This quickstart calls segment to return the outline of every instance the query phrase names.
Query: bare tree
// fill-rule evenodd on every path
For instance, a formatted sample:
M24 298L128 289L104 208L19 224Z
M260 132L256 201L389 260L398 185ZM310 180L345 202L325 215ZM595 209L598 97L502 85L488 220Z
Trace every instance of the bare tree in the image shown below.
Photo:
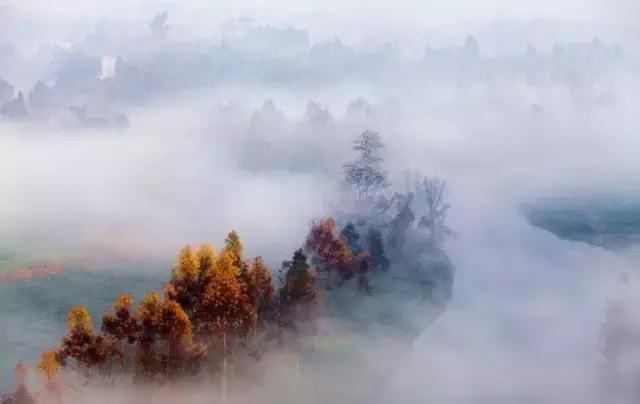
M417 225L421 228L427 229L435 240L440 240L445 236L452 234L452 230L446 225L446 218L450 205L447 200L446 182L434 177L432 178L426 177L416 185L417 192L424 210Z

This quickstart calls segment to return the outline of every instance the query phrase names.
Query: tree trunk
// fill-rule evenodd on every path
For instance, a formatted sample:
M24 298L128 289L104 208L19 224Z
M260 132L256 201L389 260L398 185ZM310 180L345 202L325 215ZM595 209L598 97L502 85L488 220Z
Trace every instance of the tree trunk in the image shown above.
M224 403L226 402L227 394L227 335L226 330L223 334L223 358L222 381L221 386L222 402Z

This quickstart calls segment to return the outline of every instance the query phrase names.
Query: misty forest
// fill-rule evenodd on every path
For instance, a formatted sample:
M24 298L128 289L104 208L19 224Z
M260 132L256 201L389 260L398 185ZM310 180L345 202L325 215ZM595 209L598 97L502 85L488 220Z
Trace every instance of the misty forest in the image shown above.
M0 404L246 403L482 403L626 404L640 401L640 145L636 112L640 103L640 7L632 1L565 0L554 2L454 0L444 5L414 0L360 2L350 0L316 3L237 1L61 1L0 0Z

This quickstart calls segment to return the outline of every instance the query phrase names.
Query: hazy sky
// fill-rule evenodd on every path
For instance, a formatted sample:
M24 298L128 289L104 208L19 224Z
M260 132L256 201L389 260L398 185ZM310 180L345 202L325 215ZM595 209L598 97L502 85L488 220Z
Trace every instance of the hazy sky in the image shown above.
M555 1L499 0L479 1L459 0L426 2L419 0L380 1L348 0L306 1L274 0L268 1L242 0L231 2L215 0L163 1L140 0L136 1L93 1L63 0L52 3L35 0L4 0L5 6L0 12L0 21L5 21L5 29L16 28L12 34L25 38L36 36L44 38L53 31L67 40L84 33L99 20L136 22L140 28L146 28L147 21L156 13L163 10L170 10L170 24L174 25L176 35L213 35L221 22L228 18L251 17L261 23L290 24L309 29L313 37L324 39L337 35L345 40L358 44L379 43L396 39L422 46L425 41L445 44L460 40L469 33L482 34L487 31L498 30L525 37L522 40L532 42L548 40L550 34L558 38L574 38L588 33L616 41L634 42L640 9L634 0L567 0ZM22 23L39 24L39 30L18 30ZM537 23L534 32L528 32L522 23Z

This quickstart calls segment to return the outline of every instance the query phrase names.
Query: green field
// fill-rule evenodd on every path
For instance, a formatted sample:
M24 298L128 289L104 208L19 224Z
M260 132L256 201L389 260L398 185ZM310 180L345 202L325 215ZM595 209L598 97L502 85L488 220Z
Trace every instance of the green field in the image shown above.
M546 201L528 205L524 209L527 220L533 225L545 229L563 239L580 241L610 249L623 248L640 242L640 203L617 203L606 200L580 200L566 199L560 200Z
M145 292L151 290L161 290L163 284L168 278L168 267L163 264L149 265L115 264L107 267L88 269L69 268L55 275L0 285L0 317L1 321L0 344L0 391L9 386L12 380L11 371L17 361L23 360L32 365L36 362L43 348L57 345L66 328L66 314L73 305L82 304L88 307L97 325L103 311L110 307L115 297L122 292L131 292L139 299ZM27 259L23 261L16 260L12 262L34 262Z

